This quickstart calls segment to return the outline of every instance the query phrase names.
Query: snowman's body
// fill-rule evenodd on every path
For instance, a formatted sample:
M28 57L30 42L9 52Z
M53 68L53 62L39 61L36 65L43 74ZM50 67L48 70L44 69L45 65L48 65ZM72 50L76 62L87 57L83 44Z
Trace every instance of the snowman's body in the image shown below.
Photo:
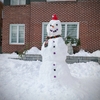
M41 77L42 81L46 81L50 82L51 81L58 80L60 79L61 81L61 78L66 78L64 77L69 76L68 73L69 75L69 70L65 61L67 52L67 47L64 42L62 38L63 37L57 37L59 38L49 39L48 42L48 47L44 47L44 43L41 50L42 52L42 56L43 62L40 68L41 73Z
M46 47L45 48L43 43L41 51L42 51L43 62L48 61L61 61L59 62L64 61L65 62L67 51L67 47L64 42L62 38L63 37L59 37L57 38L49 39L48 42L48 46Z
M43 61L41 66L40 69L40 80L41 80L46 83L47 82L61 82L62 80L66 80L68 82L70 78L71 77L70 72L67 65L65 61L66 59L67 51L67 47L63 39L61 38L63 37L56 37L57 35L61 35L61 24L59 20L51 20L48 25L47 28L48 36L50 37L54 36L54 38L52 38L48 39L48 45L49 46L45 47L45 41L43 44L41 50L42 57ZM55 31L56 30L58 31Z

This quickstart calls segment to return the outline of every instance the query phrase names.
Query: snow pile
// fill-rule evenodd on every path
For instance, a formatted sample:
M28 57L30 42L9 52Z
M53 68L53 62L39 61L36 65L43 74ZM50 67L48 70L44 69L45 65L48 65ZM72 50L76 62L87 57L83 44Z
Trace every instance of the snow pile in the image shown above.
M92 56L96 57L100 57L100 50L98 50L94 52L93 51Z
M19 55L14 52L12 53L11 53L10 57L13 58L19 58Z
M86 50L81 49L79 52L71 55L69 56L91 56L91 53L84 51Z
M3 60L9 58L9 59L12 58L19 58L19 55L14 52L10 54L3 53L5 54L0 54L0 60Z
M26 54L40 54L40 50L36 47L32 47L31 49L27 50Z
M86 50L81 49L79 52L71 55L69 56L89 56L93 57L91 56L96 57L100 57L100 50L98 50L92 53L88 52L84 51Z

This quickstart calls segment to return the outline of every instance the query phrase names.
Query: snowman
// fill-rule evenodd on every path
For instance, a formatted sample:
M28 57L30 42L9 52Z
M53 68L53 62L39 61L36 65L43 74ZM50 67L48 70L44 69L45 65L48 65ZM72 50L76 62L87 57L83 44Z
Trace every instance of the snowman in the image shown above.
M48 23L47 28L47 39L43 44L41 50L42 59L42 63L40 67L40 74L39 72L40 78L38 79L45 83L52 82L50 83L57 82L62 82L64 83L65 81L65 85L67 83L71 84L69 83L72 83L68 81L70 80L71 82L72 78L73 77L71 77L69 69L66 62L65 61L67 54L67 47L62 37L61 36L61 32L62 28L60 20L59 21L56 15L57 14L55 14L53 15L52 16L52 20Z
M87 84L90 83L87 79L79 79L75 77L72 76L68 67L67 63L65 61L67 54L67 47L64 41L61 36L61 28L62 30L60 19L59 21L55 13L53 16L52 14L52 20L48 23L47 28L47 39L43 44L41 49L42 61L39 72L39 76L38 81L36 84L42 93L38 95L39 99L44 98L44 100L47 100L46 96L47 97L52 94L51 98L48 98L49 100L53 99L52 100L66 100L67 97L67 100L84 100L85 97L85 100L89 100L88 96L86 96L92 92L89 92L95 90L94 83L93 85ZM94 95L90 98L93 100L95 100L94 96L95 93L93 91L92 93ZM66 91L66 93L65 94L62 92ZM52 97L53 95L55 97L53 98ZM98 81L97 85L99 83ZM98 88L97 86L96 89ZM57 99L54 98L56 98L57 96ZM37 84L38 82L38 86ZM96 92L98 93L100 92ZM94 99L92 99L93 97Z

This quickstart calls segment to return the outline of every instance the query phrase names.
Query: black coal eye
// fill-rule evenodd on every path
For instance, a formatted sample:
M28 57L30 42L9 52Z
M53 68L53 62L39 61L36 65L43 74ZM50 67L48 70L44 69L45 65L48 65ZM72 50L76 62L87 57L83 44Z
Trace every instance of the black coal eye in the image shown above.
M58 26L58 24L55 25Z
M50 26L52 26L51 24Z

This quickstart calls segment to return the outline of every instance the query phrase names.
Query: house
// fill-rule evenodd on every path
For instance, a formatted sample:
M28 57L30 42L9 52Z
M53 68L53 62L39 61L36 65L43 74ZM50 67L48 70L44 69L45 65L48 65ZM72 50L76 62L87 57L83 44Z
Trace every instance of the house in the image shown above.
M48 23L51 19L52 14L56 14L61 22L62 22L62 36L65 37L69 36L75 38L80 39L81 44L82 45L78 46L73 45L74 49L75 53L76 52L80 49L83 49L87 51L92 52L99 49L100 51L100 0L4 0L3 17L3 22L2 41L2 52L5 53L10 53L16 51L23 51L27 46L28 48L28 49L34 46L38 47L40 49L43 42L44 41L47 34L46 29L46 27Z
M1 50L2 40L2 13L3 5L1 1L0 2L0 52L1 54Z

